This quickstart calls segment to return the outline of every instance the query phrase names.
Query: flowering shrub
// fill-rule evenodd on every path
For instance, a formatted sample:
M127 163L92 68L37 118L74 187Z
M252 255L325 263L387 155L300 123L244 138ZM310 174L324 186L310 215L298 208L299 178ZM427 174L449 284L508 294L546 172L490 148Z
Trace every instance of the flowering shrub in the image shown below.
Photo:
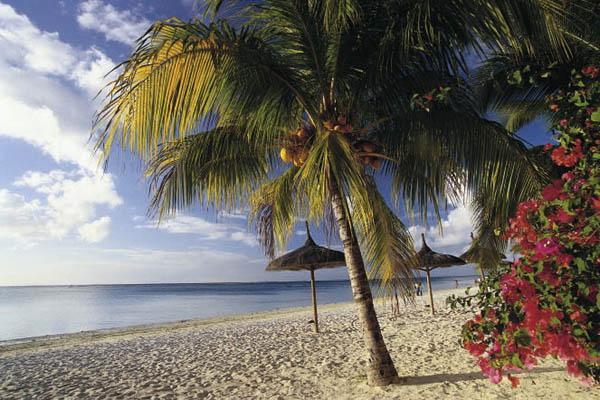
M539 359L551 356L565 361L568 374L578 377L585 383L598 383L600 376L600 112L600 88L599 69L593 65L572 73L572 79L565 91L559 91L549 98L549 108L557 118L553 130L559 144L555 146L549 144L545 146L555 164L568 168L562 177L543 189L538 198L521 203L505 236L516 243L514 250L520 252L521 258L510 265L501 267L484 282L475 296L454 300L454 304L469 305L474 299L481 311L471 320L467 321L462 330L462 346L478 359L481 370L494 383L500 382L505 374L515 388L519 383L518 378L510 374L534 367Z
M411 98L410 105L411 110L418 109L422 109L427 112L431 112L431 105L437 102L441 103L445 101L451 88L449 87L439 86L439 88L435 88L424 94L418 93L414 93Z

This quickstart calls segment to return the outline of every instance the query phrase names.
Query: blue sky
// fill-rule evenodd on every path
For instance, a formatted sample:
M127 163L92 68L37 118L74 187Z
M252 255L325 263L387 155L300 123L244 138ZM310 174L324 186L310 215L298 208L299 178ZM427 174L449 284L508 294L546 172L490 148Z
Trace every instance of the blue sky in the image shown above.
M146 182L142 181L140 164L126 155L111 161L106 172L99 168L88 139L92 118L101 101L92 99L107 81L104 75L129 54L133 42L154 20L177 16L185 20L195 16L194 0L174 0L166 2L144 1L92 0L78 1L0 0L0 285L180 282L247 281L306 279L301 273L264 273L266 261L248 225L245 214L217 215L196 210L159 225L145 217L148 202ZM444 237L440 236L435 226L426 231L429 244L438 251L459 253L467 247L471 229L469 209L459 206L444 216ZM523 136L535 143L545 143L545 137L534 133L546 131L538 121L524 130ZM347 277L345 268L318 272L320 279L343 279ZM304 241L299 224L290 246L298 246ZM414 225L410 230L417 237L424 228ZM473 271L466 266L451 272L468 273ZM316 232L317 241L323 238Z

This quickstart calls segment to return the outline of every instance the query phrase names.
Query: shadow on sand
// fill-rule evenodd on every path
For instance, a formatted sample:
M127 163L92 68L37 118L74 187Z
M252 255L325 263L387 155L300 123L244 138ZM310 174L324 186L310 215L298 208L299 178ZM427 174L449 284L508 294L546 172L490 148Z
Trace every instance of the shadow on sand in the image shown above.
M439 374L420 376L415 376L403 377L403 385L421 385L446 382L455 383L463 381L485 380L489 379L480 372L469 372L471 373L443 374ZM543 373L566 371L566 368L553 367L555 368L535 368L531 371L523 372L528 375L533 375ZM522 374L514 374L518 376Z

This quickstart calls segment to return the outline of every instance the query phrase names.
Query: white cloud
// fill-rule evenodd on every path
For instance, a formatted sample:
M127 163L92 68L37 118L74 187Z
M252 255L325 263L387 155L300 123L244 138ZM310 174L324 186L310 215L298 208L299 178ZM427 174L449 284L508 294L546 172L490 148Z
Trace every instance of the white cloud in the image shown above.
M111 220L109 216L104 216L92 222L82 225L78 230L79 236L81 240L91 243L95 243L101 241L108 236L110 229Z
M5 238L17 240L22 244L29 242L35 242L44 238L44 232L40 232L40 226L45 223L44 208L40 201L36 199L28 201L22 195L8 191L7 189L0 189L0 238Z
M99 0L87 0L80 4L77 19L80 26L87 29L103 33L106 39L123 43L127 45L131 45L150 27L151 22L135 11L129 10L118 10L112 5Z
M42 194L46 195L46 208L45 213L47 217L46 228L51 237L62 238L74 229L93 220L96 215L96 206L105 205L111 208L122 204L122 200L116 192L111 175L102 176L95 174L89 174L82 170L67 173L60 170L56 170L46 173L29 171L16 181L15 185L19 187L29 187Z
M12 266L1 271L0 278L0 285L76 284L146 283L191 282L247 281L256 280L307 279L304 275L292 272L276 274L265 273L264 268L269 262L262 257L250 257L238 252L226 251L209 248L192 248L180 250L168 250L152 248L101 248L92 246L70 247L65 246L48 248L46 252L23 251L19 248L18 257L9 251L0 252L0 266ZM44 248L45 244L39 244L40 248ZM321 276L327 272L320 271Z
M93 105L89 100L111 77L103 77L116 65L98 49L79 50L60 40L58 33L40 31L26 16L18 14L11 6L0 3L0 122L0 135L23 140L38 148L58 162L69 162L92 171L97 167L88 142ZM79 92L68 85L69 81L84 92Z
M121 204L122 200L116 192L113 181L109 174L104 178L81 170L69 172L55 170L48 173L36 172L28 172L15 182L16 187L27 187L44 196L44 200L37 199L27 200L23 195L0 188L0 237L10 239L20 244L32 244L51 239L61 239L77 231L79 239L88 242L97 242L105 238L110 230L110 217L104 216L95 220L99 205L112 208Z
M96 162L92 159L90 151L86 151L86 136L62 127L57 113L46 105L34 106L10 97L0 96L0 120L2 124L0 128L0 136L4 136L22 140L38 148L44 153L50 156L57 162L69 162L74 163L89 170L95 168ZM0 84L0 88L4 85Z
M3 198L0 207L0 236L22 244L63 238L78 231L80 240L98 241L108 234L110 225L102 218L93 226L99 206L115 207L123 202L116 192L113 175L98 172L97 162L88 142L93 106L89 99L108 81L104 76L115 64L98 48L78 49L62 41L57 33L41 31L26 16L18 14L11 6L0 3L0 122L0 136L21 140L35 147L58 163L68 163L72 166L47 172L28 172L16 180L15 187L31 189L42 197L32 199L6 188L2 189Z
M237 232L233 232L230 236L232 240L244 243L246 245L252 247L257 246L257 240L256 236L244 231L238 231Z
M442 219L443 234L440 234L438 226L432 226L426 229L422 226L411 226L409 230L414 239L416 248L420 250L421 244L421 233L424 233L428 244L434 251L458 255L465 251L470 245L470 234L473 230L472 219L472 214L468 208L464 205L460 205L449 211L445 218Z
M114 62L99 49L94 47L84 53L85 54L75 66L72 72L72 79L75 81L76 85L84 90L91 96L96 96L108 83L116 78L116 71L107 76L115 67Z
M175 217L164 221L162 221L158 224L154 221L150 221L134 226L139 229L156 229L163 230L169 233L178 234L192 234L197 235L206 240L231 240L243 243L249 246L256 246L257 242L255 237L239 227L232 226L229 224L213 223L201 218L183 215L179 215ZM133 221L140 221L140 217L133 217Z
M17 14L13 8L4 4L0 4L0 41L2 45L2 57L24 65L33 70L44 73L55 74L61 74L71 66L76 58L71 46L59 40L57 32L43 32L33 25L26 16ZM19 45L5 46L6 43Z
M228 212L224 211L220 213L220 216L224 218L233 219L248 220L249 210L244 209L246 210L237 210L233 212Z

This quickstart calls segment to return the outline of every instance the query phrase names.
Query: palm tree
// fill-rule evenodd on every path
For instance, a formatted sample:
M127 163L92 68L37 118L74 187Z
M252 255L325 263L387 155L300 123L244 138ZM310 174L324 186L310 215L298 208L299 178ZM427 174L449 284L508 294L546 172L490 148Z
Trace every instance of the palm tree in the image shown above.
M425 220L431 204L437 217L447 198L492 178L500 171L513 171L532 176L536 175L521 143L508 135L501 125L482 118L467 85L458 73L467 69L460 49L481 47L477 33L500 43L505 35L490 24L501 11L473 0L436 2L392 1L342 1L267 0L254 4L214 1L207 5L212 19L208 25L196 20L185 23L175 18L155 23L139 41L131 56L122 65L119 77L112 83L107 102L96 118L97 145L106 160L115 142L147 161L146 175L151 179L152 210L162 216L199 204L215 210L234 209L250 205L250 218L269 257L284 248L298 216L337 230L343 245L354 298L368 354L367 376L369 384L386 385L398 376L381 334L361 249L373 276L405 293L410 293L414 249L410 235L378 189L376 177L391 183L392 192Z

